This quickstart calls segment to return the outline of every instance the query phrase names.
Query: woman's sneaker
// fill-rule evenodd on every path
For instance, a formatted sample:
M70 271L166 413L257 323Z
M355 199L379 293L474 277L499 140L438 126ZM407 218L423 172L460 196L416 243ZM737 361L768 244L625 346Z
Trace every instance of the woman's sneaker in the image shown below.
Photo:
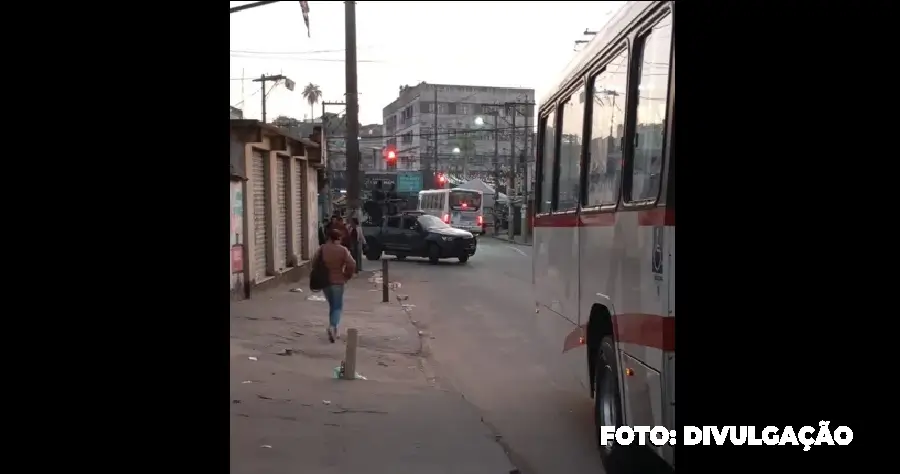
M335 342L335 333L333 327L329 326L327 329L327 334L330 342L333 343Z

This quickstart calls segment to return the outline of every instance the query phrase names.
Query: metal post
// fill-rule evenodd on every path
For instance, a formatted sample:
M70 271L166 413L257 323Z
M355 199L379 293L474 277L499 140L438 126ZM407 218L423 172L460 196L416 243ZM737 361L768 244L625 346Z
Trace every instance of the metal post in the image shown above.
M358 342L358 330L355 328L348 328L346 338L346 351L344 361L344 370L342 376L344 380L354 380L356 373L357 350Z
M346 118L347 122L346 133L347 173L347 188L348 214L350 218L359 218L360 200L360 161L359 138L359 109L357 83L357 66L356 13L355 9L356 1L345 1L345 53L346 75L346 97L347 107Z
M382 293L383 303L389 302L389 280L388 259L382 259Z

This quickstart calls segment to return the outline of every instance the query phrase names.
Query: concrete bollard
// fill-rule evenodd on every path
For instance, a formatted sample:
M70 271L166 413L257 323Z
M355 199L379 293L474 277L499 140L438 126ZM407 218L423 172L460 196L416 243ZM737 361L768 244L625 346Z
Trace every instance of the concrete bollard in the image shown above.
M348 380L354 380L356 372L356 364L358 340L358 330L355 328L348 328L346 336L346 350L344 362L344 370L342 376L343 379Z
M382 259L382 302L385 303L389 302L389 284L388 263L388 259Z

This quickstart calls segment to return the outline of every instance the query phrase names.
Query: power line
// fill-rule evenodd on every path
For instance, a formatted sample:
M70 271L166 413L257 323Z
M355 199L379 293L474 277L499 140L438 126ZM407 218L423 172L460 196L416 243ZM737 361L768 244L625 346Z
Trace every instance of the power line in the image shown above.
M511 127L490 128L480 129L458 129L445 132L438 132L437 136L454 136L464 134L468 134L489 133L497 131L509 131L514 129L519 130L525 129L526 131L534 127L522 125L521 126ZM367 135L364 139L384 139L399 138L402 136L420 137L430 138L436 135L432 132L427 133L405 134L375 136ZM328 138L341 139L346 139L346 136L332 136Z
M326 62L345 62L345 59L329 58L317 58L295 57L291 57L252 55L243 55L239 53L231 53L230 57L245 59L272 59L294 61ZM356 62L363 63L386 63L386 60L368 60L360 59Z
M325 53L337 53L344 52L344 49L330 49L328 50L320 50L304 51L292 52L270 51L260 51L238 50L230 50L230 53L249 54L276 55L282 55L280 54L291 55L318 54Z

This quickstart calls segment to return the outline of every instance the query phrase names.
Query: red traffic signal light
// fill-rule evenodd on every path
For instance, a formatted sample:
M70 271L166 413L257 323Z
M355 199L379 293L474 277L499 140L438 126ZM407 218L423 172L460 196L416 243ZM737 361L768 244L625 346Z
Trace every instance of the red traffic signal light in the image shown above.
M437 177L438 181L440 184L444 184L445 182L445 176L442 174L444 173L438 173Z
M395 162L397 157L395 148L392 146L387 146L384 151L384 155L387 162L391 163Z

